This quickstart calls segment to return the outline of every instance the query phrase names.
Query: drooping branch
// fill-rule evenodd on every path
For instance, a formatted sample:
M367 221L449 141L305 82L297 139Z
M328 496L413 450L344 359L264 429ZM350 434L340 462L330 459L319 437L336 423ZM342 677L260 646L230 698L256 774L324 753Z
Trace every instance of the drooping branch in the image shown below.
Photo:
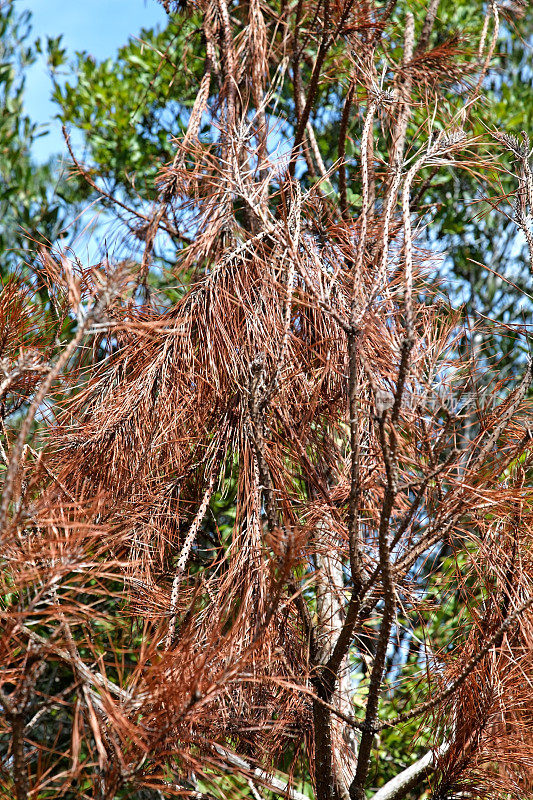
M405 713L379 724L378 728L381 729L398 725L422 715L434 708L440 707L452 696L457 692L489 652L501 638L504 633L533 605L533 597L530 597L523 603L503 621L474 656L470 660L447 688L434 694L432 698Z

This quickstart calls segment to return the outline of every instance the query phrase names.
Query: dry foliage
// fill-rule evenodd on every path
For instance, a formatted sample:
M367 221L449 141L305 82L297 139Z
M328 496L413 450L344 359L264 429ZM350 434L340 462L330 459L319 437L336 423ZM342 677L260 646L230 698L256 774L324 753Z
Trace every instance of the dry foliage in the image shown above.
M142 233L146 249L135 278L121 265L85 269L67 258L41 254L55 308L51 324L15 278L4 287L0 302L0 394L3 428L1 693L2 733L9 741L0 798L213 796L232 792L220 777L229 773L256 798L266 791L299 799L296 782L309 772L318 800L360 800L381 780L376 737L416 719L429 751L374 793L376 800L421 795L431 784L434 798L487 794L523 798L533 787L532 688L532 522L529 365L513 387L483 385L483 357L472 348L474 337L426 279L439 263L416 245L416 194L429 168L484 170L491 161L467 130L498 35L498 5L491 1L479 43L451 41L429 48L438 3L431 0L417 39L412 16L405 19L402 63L391 58L391 8L360 0L299 0L296 6L202 0L194 4L205 42L205 70L186 136L176 143L176 159L160 171L160 196ZM155 236L178 219L186 219L191 241L174 270L184 295L172 308L136 304L137 289L147 288ZM332 189L311 126L311 112L330 75L341 68L350 72L338 145L338 196ZM528 140L494 134L519 162L516 220L528 237L533 195ZM417 668L399 677L410 707L398 711L391 682L400 649L411 644L422 639ZM439 90L452 81L465 93L464 113L459 121L438 110ZM348 119L360 113L358 176L349 176L345 160ZM435 628L436 609L450 594L460 599L461 614L443 638ZM278 101L281 88L291 91L298 122L288 150ZM227 496L235 514L231 537L222 537L211 510ZM415 141L407 141L408 122L414 108L427 108L426 122ZM197 137L204 114L220 129L215 145ZM365 693L356 709L353 676L363 664ZM354 178L361 189L360 209L348 204L347 185ZM58 334L71 319L71 338ZM314 61L304 63L311 42Z

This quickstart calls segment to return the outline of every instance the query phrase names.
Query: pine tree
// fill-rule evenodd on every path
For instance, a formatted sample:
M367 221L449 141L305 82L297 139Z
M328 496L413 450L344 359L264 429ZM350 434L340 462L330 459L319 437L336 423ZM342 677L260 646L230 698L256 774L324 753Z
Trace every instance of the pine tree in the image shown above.
M517 159L516 220L528 237L533 202L529 142L495 130L482 139L469 133L498 34L499 6L491 1L479 24L480 42L431 43L438 3L432 0L420 21L407 13L401 32L390 21L395 2L300 0L296 6L204 0L195 5L205 64L186 132L176 141L174 158L160 170L153 208L135 212L145 249L136 270L129 260L88 267L64 254L41 252L42 271L58 321L50 323L17 278L10 279L0 299L4 482L0 511L2 547L2 681L4 797L118 798L276 796L330 800L421 798L527 796L533 786L531 727L532 631L530 368L511 386L484 383L485 355L431 278L438 260L416 244L423 218L415 202L428 169L488 173L506 148ZM150 288L154 241L177 221L188 238L173 271L182 296L167 308ZM328 173L321 161L312 122L340 70L348 73L336 163ZM345 161L347 121L359 114L359 203L350 195ZM285 139L279 89L289 76L297 122L293 138ZM440 100L450 82L463 94L459 114ZM217 133L204 141L198 131L206 116ZM407 137L413 113L424 117L414 138ZM70 341L60 335L65 319L72 320Z

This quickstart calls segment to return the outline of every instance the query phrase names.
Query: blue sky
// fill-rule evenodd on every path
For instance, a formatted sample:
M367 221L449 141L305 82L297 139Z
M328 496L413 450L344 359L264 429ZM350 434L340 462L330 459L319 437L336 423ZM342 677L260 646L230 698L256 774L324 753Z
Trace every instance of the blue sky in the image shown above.
M141 28L164 24L165 18L164 8L155 0L91 0L87 2L80 0L17 0L18 11L29 9L32 13L33 38L63 35L63 45L71 56L75 51L86 50L99 60L114 55L119 47L126 42L129 36L138 34ZM51 85L44 56L28 72L27 76L25 101L27 113L38 123L48 123L56 112L54 104L50 101ZM60 126L56 122L51 125L50 133L36 142L34 153L35 159L44 160L50 155L64 150Z

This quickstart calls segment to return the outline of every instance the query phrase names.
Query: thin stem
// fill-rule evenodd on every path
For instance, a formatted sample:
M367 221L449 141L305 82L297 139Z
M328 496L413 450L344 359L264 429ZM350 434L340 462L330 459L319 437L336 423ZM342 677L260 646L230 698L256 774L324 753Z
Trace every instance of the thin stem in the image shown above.
M346 221L348 217L347 189L346 150L346 140L350 114L355 90L355 81L352 80L348 89L343 107L340 125L338 147L337 147L339 163L339 203L342 217Z

